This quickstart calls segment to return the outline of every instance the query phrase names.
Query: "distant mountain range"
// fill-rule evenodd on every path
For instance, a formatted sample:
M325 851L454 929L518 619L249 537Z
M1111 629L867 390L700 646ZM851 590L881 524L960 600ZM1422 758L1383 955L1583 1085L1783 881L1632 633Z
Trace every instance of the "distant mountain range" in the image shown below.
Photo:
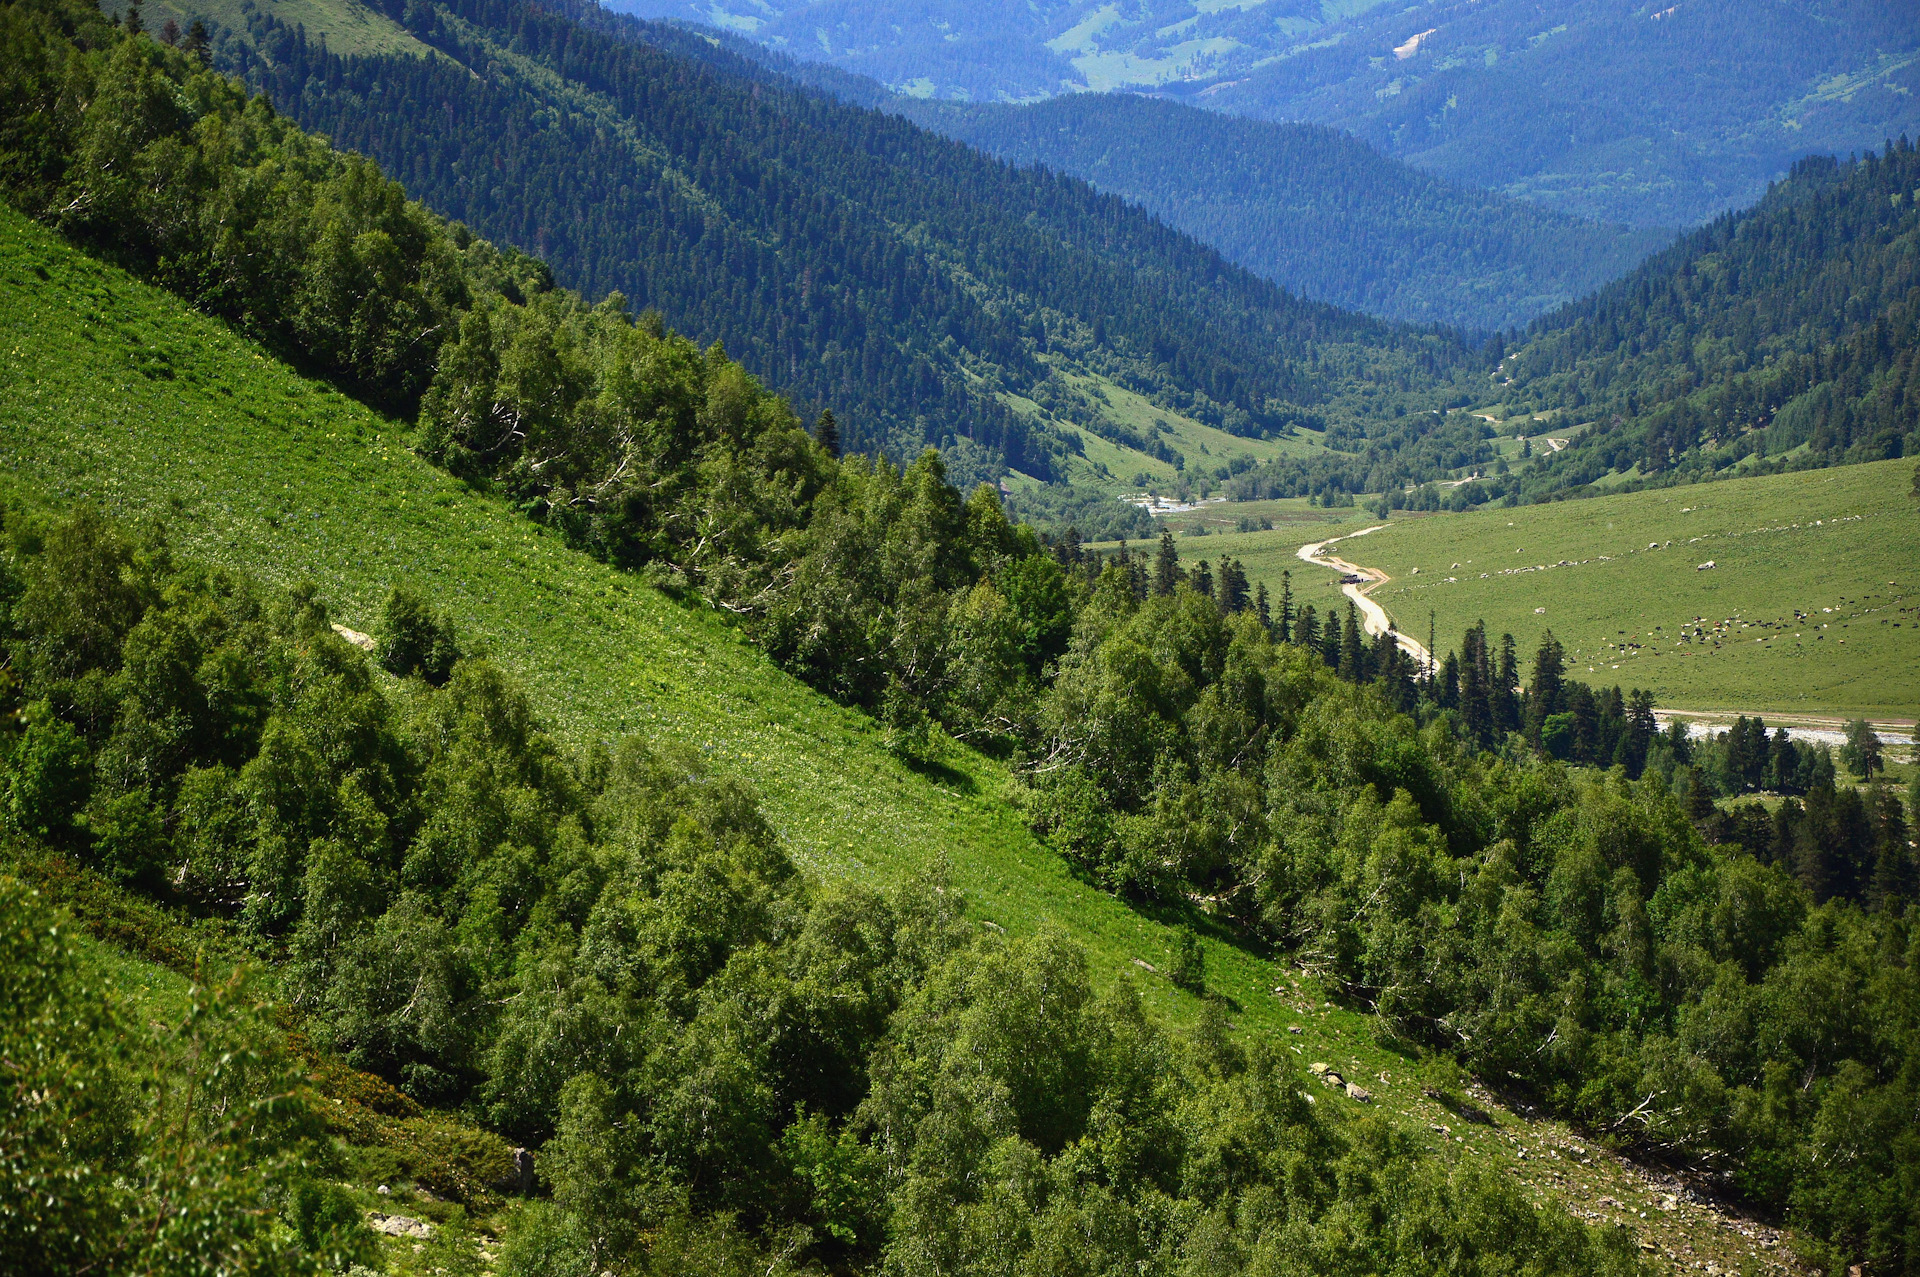
M1752 201L1800 155L1877 147L1900 131L1920 132L1920 13L1912 5L1874 0L1381 0L1261 0L1222 6L1206 0L1140 0L1136 3L901 0L614 0L622 10L725 27L793 56L860 72L906 94L976 101L1022 100L1084 90L1145 89L1256 118L1333 124L1442 177L1519 196L1574 215L1647 227L1683 226Z
M1127 93L1070 95L1031 105L977 105L896 99L894 108L929 127L1019 164L1040 164L1126 197L1249 269L1308 297L1395 319L1489 330L1518 326L1619 276L1668 240L1667 233L1595 223L1433 177L1331 127L1250 120Z

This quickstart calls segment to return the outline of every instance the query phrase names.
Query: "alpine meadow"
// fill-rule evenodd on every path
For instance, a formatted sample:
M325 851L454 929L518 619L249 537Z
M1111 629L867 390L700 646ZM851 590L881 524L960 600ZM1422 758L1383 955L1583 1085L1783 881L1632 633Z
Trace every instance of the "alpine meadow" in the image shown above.
M870 7L789 2L637 16L573 0L0 0L0 1272L397 1277L1222 1277L1920 1273L1920 406L1919 157L1904 134L1913 24L1827 0L1779 0L1726 49L1779 63L1736 95L1718 70L1672 71L1726 28L1720 8L1483 4ZM1583 85L1599 121L1567 147L1530 124ZM1463 158L1491 131L1511 134L1504 169ZM1619 85L1651 67L1674 78L1637 103Z

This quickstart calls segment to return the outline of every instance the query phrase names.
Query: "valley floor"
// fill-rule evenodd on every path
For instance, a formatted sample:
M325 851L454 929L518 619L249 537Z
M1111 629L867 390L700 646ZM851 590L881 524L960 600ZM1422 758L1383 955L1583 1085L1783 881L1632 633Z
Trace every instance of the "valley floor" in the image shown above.
M1488 507L1465 514L1397 516L1345 556L1391 578L1368 592L1401 630L1424 639L1430 626L1442 654L1478 619L1494 634L1512 633L1526 657L1549 628L1567 649L1569 673L1593 682L1651 689L1663 709L1830 719L1864 717L1893 726L1910 724L1920 701L1920 516L1909 494L1914 463L1898 460L1509 509ZM1277 596L1282 571L1291 572L1296 597L1321 609L1343 609L1341 573L1303 569L1296 555L1304 537L1296 530L1280 529L1179 541L1183 560L1233 555Z

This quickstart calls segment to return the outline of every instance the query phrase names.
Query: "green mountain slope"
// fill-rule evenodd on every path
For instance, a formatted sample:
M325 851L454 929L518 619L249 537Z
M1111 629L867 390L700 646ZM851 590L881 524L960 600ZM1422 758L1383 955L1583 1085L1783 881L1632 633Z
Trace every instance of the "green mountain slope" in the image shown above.
M908 770L885 751L870 720L832 705L775 669L709 613L682 608L540 532L502 502L474 494L410 455L393 424L288 368L173 299L71 249L16 214L0 210L0 346L8 355L0 416L0 494L54 512L91 499L128 520L163 519L178 554L246 569L274 583L313 579L346 625L377 629L379 601L394 584L410 586L452 615L466 636L521 679L541 716L577 747L629 732L698 749L717 772L751 781L787 848L816 875L897 884L944 856L978 919L1024 935L1051 919L1087 947L1097 982L1136 978L1149 1005L1187 1019L1197 1003L1135 963L1167 968L1175 931L1072 878L1001 796L1002 768L963 750L949 750L931 774ZM1725 1232L1706 1250L1697 1206L1663 1214L1659 1189L1554 1123L1521 1120L1495 1107L1492 1125L1466 1124L1434 1145L1466 1163L1507 1166L1536 1201L1560 1203L1570 1193L1614 1203L1596 1216L1643 1230L1649 1246L1714 1255L1727 1264L1760 1257L1751 1240ZM1230 1000L1241 1032L1290 1045L1304 1058L1329 1059L1366 1081L1378 1104L1425 1127L1456 1120L1424 1094L1421 1068L1376 1044L1365 1017L1325 1004L1318 982L1287 973L1284 999L1270 995L1277 967L1255 953L1206 937L1209 986ZM123 966L121 980L151 982Z
M1622 473L1659 482L1695 475L1900 457L1920 446L1920 386L1915 369L1920 321L1912 296L1920 238L1920 160L1909 144L1853 162L1806 161L1758 206L1693 233L1616 284L1539 322L1499 369L1510 405L1527 412L1553 411L1564 424L1595 423L1566 449L1536 463L1524 482L1528 491L1564 490Z
M939 785L895 760L871 718L828 701L778 669L708 610L683 607L565 545L498 499L479 496L414 456L397 426L321 384L300 378L211 320L73 250L7 209L0 328L7 357L0 436L6 495L46 509L94 499L128 520L163 519L182 554L245 568L276 585L314 580L345 625L371 632L390 588L404 584L449 612L492 658L519 677L556 735L578 749L634 732L697 749L719 770L751 780L796 860L815 871L900 883L946 855L982 918L1027 930L1049 916L1084 933L1110 979L1140 955L1158 964L1169 950L1161 929L1073 880L1058 857L1042 849L1004 798L1005 771L971 752L953 751ZM1256 998L1267 964L1223 947L1218 966L1259 1020L1270 1014ZM137 362L154 350L167 352L174 375L149 378Z
M1170 450L1078 385L1117 386L1165 414L1257 440L1329 418L1355 420L1446 397L1481 357L1452 335L1404 330L1293 297L1115 199L1074 181L1014 170L899 118L842 104L683 33L588 9L466 0L410 10L415 33L446 57L343 57L262 13L249 20L253 50L235 65L301 123L375 158L432 208L548 260L560 281L594 296L616 289L703 343L714 339L808 415L832 407L850 443L904 456L966 437L986 451L976 470L992 478L1005 467L1047 480L1082 471L1069 424L1147 460L1171 460ZM1122 463L1108 466L1110 484L1132 478Z
M1019 165L1040 164L1131 200L1234 261L1303 295L1402 321L1491 329L1515 327L1620 275L1664 240L1660 233L1587 223L1491 193L1460 187L1391 160L1351 136L1323 127L1250 120L1129 94L1075 94L1028 106L977 106L898 99L894 110Z

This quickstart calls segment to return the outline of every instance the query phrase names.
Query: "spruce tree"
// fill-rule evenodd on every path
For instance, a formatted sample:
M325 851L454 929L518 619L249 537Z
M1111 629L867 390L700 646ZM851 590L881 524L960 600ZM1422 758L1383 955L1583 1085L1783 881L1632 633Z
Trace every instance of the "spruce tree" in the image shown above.
M1291 640L1295 619L1290 579L1290 570L1283 570L1277 623L1276 638L1283 643Z
M814 430L814 439L836 460L841 456L841 442L836 420L830 409L823 409L818 417Z
M1543 633L1541 644L1537 651L1527 697L1527 736L1537 749L1540 743L1541 728L1547 718L1561 711L1565 697L1564 672L1565 667L1564 650L1549 629Z
M1270 607L1270 602L1267 588L1264 582L1258 582L1255 588L1255 608L1257 616L1263 629L1271 633L1273 629L1273 623Z
M1494 705L1498 728L1502 733L1519 730L1520 726L1519 676L1516 643L1512 633L1503 634Z
M1365 681L1366 654L1362 642L1357 607L1349 600L1341 631L1338 660L1338 671L1342 677L1354 682Z
M1180 578L1179 557L1172 533L1163 529L1155 562L1153 581L1153 594L1164 597L1172 594Z
M135 35L143 33L145 29L142 11L142 0L128 0L123 21L125 30L130 34Z
M1248 583L1244 568L1237 559L1223 558L1220 565L1219 602L1222 611L1230 614L1246 610L1249 605Z

